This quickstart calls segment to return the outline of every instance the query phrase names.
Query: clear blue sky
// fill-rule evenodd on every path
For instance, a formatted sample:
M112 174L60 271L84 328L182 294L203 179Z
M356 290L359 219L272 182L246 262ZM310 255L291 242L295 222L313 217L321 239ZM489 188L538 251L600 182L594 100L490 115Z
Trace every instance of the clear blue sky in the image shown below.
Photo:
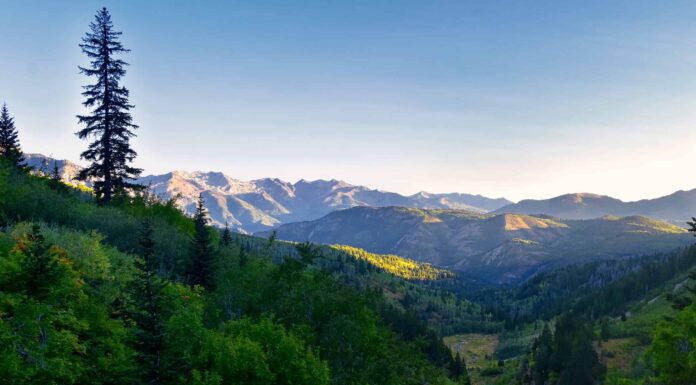
M25 150L76 160L86 144L72 134L79 129L74 115L81 113L80 86L87 81L76 69L87 62L77 46L98 8L107 5L117 28L124 31L122 42L133 51L124 58L132 64L124 82L131 90L135 121L141 126L134 144L146 173L159 173L174 169L223 171L239 179L278 177L286 180L332 178L403 193L460 191L518 199L587 191L631 199L657 196L696 185L696 2L654 1L279 1L207 2L149 1L0 1L0 100L5 100L15 116Z

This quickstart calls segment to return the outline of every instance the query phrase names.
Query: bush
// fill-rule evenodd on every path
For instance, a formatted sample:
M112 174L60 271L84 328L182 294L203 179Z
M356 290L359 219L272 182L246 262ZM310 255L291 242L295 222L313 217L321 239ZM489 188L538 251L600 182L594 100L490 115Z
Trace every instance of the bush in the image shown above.
M501 375L503 373L503 369L500 367L494 367L490 366L492 367L487 367L483 369L480 371L480 375L484 377L488 377Z

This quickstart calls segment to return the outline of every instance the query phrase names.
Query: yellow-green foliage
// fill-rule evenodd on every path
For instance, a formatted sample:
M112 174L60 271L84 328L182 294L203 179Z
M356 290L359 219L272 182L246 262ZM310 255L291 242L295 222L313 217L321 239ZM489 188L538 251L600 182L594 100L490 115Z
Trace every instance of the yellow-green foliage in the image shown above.
M84 193L93 194L94 190L90 187L84 184L80 183L76 183L68 182L66 185Z
M636 228L631 232L647 232L656 231L664 233L673 234L682 234L687 233L687 230L678 226L670 224L669 223L644 217L630 217L626 218L627 224Z
M521 238L513 238L511 242L525 245L539 245L539 242L534 241Z
M653 368L657 374L658 383L670 385L693 384L696 377L696 339L696 301L692 303L681 311L673 319L665 319L659 322L655 330L652 344L648 352L653 364Z
M413 260L390 254L379 254L371 253L359 248L345 245L333 245L330 247L343 252L357 260L363 260L382 270L390 273L401 278L413 280L436 280L454 277L452 272L434 267L429 264L420 263Z

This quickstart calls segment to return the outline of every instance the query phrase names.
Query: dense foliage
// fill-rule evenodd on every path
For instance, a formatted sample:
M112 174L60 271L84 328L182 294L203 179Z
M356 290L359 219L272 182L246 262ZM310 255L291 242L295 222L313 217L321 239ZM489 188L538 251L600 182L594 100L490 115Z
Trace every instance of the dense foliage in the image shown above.
M585 319L571 313L567 313L557 319L553 335L546 325L540 336L533 345L529 358L525 360L520 373L520 383L525 384L543 385L549 383L560 385L592 385L602 378L605 368L600 364L598 356L592 344L594 338L592 329Z
M653 292L661 292L670 279L696 265L696 248L692 247L681 251L664 255L609 260L569 266L537 275L520 286L500 289L484 289L472 295L475 300L484 305L498 317L506 320L506 326L511 327L538 320L549 320L565 311L571 309L593 321L605 316L620 316L628 304Z
M332 245L333 248L342 251L360 261L364 261L380 269L399 277L407 279L426 280L436 280L454 277L454 273L441 269L436 268L429 264L421 263L405 258L394 255L370 253L362 249L351 246L343 245Z
M287 257L275 264L270 256L245 250L235 241L227 246L212 247L220 241L217 231L206 227L216 262L213 290L185 285L185 273L193 255L191 246L196 231L193 220L185 217L171 206L141 196L106 207L97 205L92 197L47 178L26 175L8 167L0 167L0 211L7 226L0 236L0 287L2 297L0 331L4 351L1 370L14 383L109 383L142 383L365 384L447 383L453 358L438 336L416 317L412 322L403 310L393 307L379 291L353 288L313 263L315 249L308 258Z
M656 378L662 383L669 385L684 385L696 383L696 304L693 303L682 309L674 318L668 318L660 322L655 330L653 341L648 354L653 364Z

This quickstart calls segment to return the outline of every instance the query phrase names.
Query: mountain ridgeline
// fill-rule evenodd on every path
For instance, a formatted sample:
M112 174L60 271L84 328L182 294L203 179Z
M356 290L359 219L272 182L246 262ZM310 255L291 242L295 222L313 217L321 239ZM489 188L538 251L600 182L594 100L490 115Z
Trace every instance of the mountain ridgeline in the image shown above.
M213 222L221 226L226 222L236 230L252 232L268 229L284 223L315 219L337 210L358 206L396 206L430 208L464 208L484 212L501 207L510 202L503 199L493 199L467 194L437 194L421 193L411 196L371 189L363 186L357 186L338 180L320 180L312 181L300 180L294 184L274 178L267 178L249 181L240 181L218 172L189 172L175 171L163 175L149 176L139 179L139 183L149 186L155 194L164 198L180 195L181 205L185 211L190 212L195 199L199 194L203 194Z
M680 191L658 198L627 202L612 197L588 193L567 194L548 199L536 200L528 199L515 203L503 198L489 198L485 196L461 193L436 194L423 192L408 196L354 185L338 180L299 181L292 183L273 178L266 178L249 181L241 181L219 172L195 172L173 171L166 174L145 176L138 179L138 183L148 186L158 196L165 200L178 195L180 208L192 215L198 195L203 193L206 200L206 206L215 225L222 226L227 222L235 230L250 233L259 232L287 223L317 219L334 211L360 206L386 207L398 206L411 208L469 210L481 213L546 215L566 219L594 219L609 215L616 216L642 216L662 220L683 227L690 218L690 213L696 212L696 190ZM26 165L50 175L56 164L64 181L72 183L82 167L68 160L58 160L39 154L25 154Z
M376 208L370 207L357 207L332 213L318 220L282 225L275 230L278 238L293 241L352 245L372 252L396 254L438 266L470 273L483 274L496 282L509 283L519 282L541 270L602 258L633 256L669 251L688 244L691 240L685 229L668 223L639 216L623 217L605 217L589 220L568 220L551 217L514 214L485 214L462 210L430 210L395 207ZM262 232L257 235L269 236L271 232Z
M177 197L179 206L188 214L194 214L197 198L202 193L213 224L222 227L226 223L235 230L250 233L266 230L284 223L317 219L331 212L357 206L397 206L421 208L465 209L481 212L488 212L512 203L504 198L493 199L478 195L458 193L438 194L422 192L409 196L352 185L343 181L331 180L300 181L292 183L275 178L267 178L249 181L241 181L219 172L195 172L173 171L167 174L146 176L137 179L137 183L148 187L152 193L164 200ZM64 181L73 182L81 167L69 161L57 160L38 154L29 154L26 163L35 169L50 173L56 163Z
M567 219L592 219L607 215L624 216L630 216L639 215L671 222L684 227L686 221L690 219L690 215L696 212L696 189L687 191L678 191L669 195L653 199L647 199L631 202L627 202L607 196L587 193L568 194L549 199L539 200L525 200L499 208L492 212L496 213L544 214Z

